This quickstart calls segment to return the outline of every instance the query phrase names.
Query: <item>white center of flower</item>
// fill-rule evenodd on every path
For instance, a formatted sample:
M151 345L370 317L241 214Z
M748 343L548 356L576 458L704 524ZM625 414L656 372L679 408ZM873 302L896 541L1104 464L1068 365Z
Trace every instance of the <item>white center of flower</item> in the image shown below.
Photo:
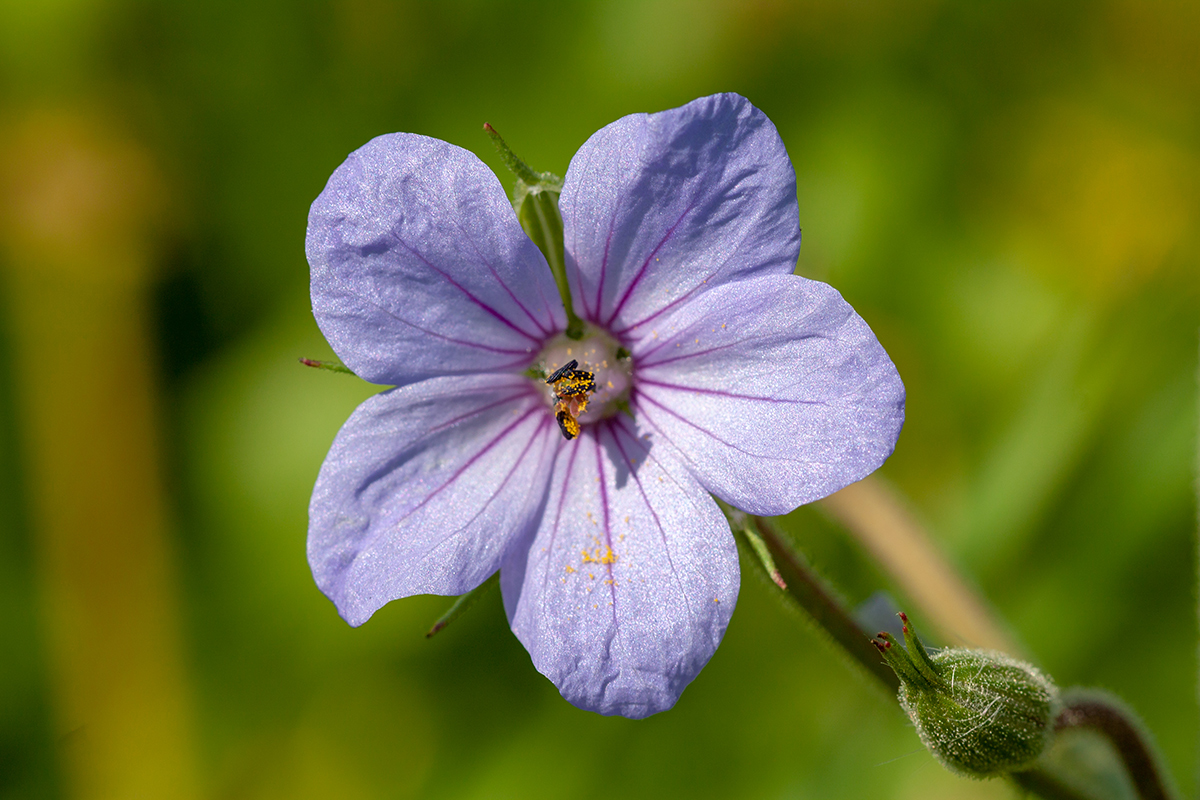
M601 331L589 329L581 340L572 340L560 335L548 342L534 366L542 371L546 377L553 377L572 361L577 362L577 367L552 384L534 378L545 393L548 402L559 416L560 426L566 425L564 435L575 426L561 416L564 412L579 425L586 425L612 416L622 410L628 409L632 369L632 359L613 338ZM592 387L581 373L590 373Z

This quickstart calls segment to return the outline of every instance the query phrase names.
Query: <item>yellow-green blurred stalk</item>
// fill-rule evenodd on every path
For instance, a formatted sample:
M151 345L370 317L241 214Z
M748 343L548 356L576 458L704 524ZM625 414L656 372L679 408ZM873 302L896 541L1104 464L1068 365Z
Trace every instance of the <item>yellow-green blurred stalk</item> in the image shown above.
M37 561L42 637L47 646L62 763L69 795L80 798L188 798L198 796L189 703L166 521L146 295L153 261L153 231L165 198L143 151L89 114L72 111L26 113L0 138L0 226L19 425Z

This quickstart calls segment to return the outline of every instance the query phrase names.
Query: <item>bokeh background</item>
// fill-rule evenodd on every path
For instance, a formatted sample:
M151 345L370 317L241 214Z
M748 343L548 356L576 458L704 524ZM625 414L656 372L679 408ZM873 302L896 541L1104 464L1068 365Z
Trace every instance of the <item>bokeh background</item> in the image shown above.
M574 150L596 129L626 113L662 110L715 91L740 91L774 120L796 165L804 240L798 271L836 285L875 329L909 387L907 427L882 473L1035 659L1062 684L1100 685L1119 693L1145 718L1182 788L1195 792L1197 760L1195 506L1200 250L1200 6L1190 0L955 2L948 0L632 0L561 2L294 0L3 0L0 15L0 798L531 798L536 797L1005 798L1008 785L958 780L933 763L894 704L848 664L749 568L725 643L673 710L640 723L574 710L536 671L507 627L497 593L431 641L422 636L449 601L424 597L395 602L352 631L313 585L304 558L307 500L322 457L342 421L374 389L354 378L301 368L296 358L332 356L311 319L303 245L308 206L346 154L379 133L411 130L471 148L510 185L480 126L491 121L535 168L564 172ZM819 569L855 604L896 586L821 509L803 508L782 523Z

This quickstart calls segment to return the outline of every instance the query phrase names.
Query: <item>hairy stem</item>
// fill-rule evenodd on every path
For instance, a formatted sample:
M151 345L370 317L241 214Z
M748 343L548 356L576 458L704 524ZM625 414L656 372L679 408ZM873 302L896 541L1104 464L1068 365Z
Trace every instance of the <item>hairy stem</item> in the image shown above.
M791 548L768 521L760 517L753 517L753 523L768 549L787 586L787 593L845 650L874 677L884 684L893 695L899 690L899 681L894 671L885 662L865 632L822 580L808 565L803 558Z
M899 689L899 680L870 641L870 637L825 583L792 548L770 522L760 517L751 517L754 526L765 543L786 583L788 594L855 660L894 694ZM1094 693L1082 693L1075 698L1067 697L1065 707L1055 721L1055 729L1086 728L1099 732L1110 741L1121 758L1142 800L1175 800L1162 777L1160 767L1138 726L1117 705ZM1047 800L1096 800L1065 783L1051 768L1039 767L1011 774L1010 778L1020 787Z

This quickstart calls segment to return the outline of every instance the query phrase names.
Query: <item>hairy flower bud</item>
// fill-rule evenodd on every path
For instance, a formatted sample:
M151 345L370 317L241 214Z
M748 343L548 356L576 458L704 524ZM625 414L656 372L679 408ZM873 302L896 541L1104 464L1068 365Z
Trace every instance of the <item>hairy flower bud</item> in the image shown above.
M907 651L891 634L880 633L874 642L902 681L898 700L914 724L922 741L935 757L953 772L973 778L991 777L1028 768L1042 752L1052 734L1054 718L1060 705L1058 691L1052 681L1032 666L997 652L954 648L929 655L916 636L906 616L902 614Z

